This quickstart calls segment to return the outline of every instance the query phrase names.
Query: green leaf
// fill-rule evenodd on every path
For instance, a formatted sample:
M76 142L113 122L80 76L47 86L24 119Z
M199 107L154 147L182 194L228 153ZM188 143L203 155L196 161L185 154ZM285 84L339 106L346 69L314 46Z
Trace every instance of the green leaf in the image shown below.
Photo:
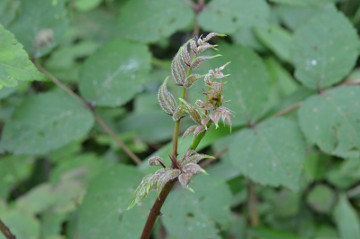
M227 0L214 0L199 14L199 24L204 30L209 31L213 31L221 33L229 34L235 32L242 27L250 27L255 26L266 27L269 16L270 10L265 0L254 0L250 1L246 0L239 0L235 1Z
M298 183L305 158L305 143L297 124L285 118L275 118L267 121L253 129L246 129L239 132L235 137L233 142L229 147L230 157L235 167L239 168L242 173L254 181L264 185L278 186L282 185L294 190L298 190Z
M328 4L334 3L338 0L315 0L317 1L311 0L270 0L270 2L281 4L284 4L298 6L306 6L317 7L324 6Z
M359 218L356 211L351 205L345 195L340 195L339 201L338 202L334 210L334 219L336 223L340 237L342 239L358 239L360 234L360 223Z
M293 61L296 69L295 74L298 79L307 87L314 89L322 89L339 82L348 74L355 64L359 51L359 41L355 29L344 15L333 8L325 8L325 9L300 27L295 31L293 45L292 49Z
M289 32L282 28L276 25L272 25L268 28L270 29L256 28L255 31L256 35L261 42L262 43L271 50L282 60L287 62L291 62L290 47L291 49L292 41L292 36Z
M150 69L151 56L146 46L138 43L134 43L123 41L112 41L102 47L86 61L81 69L80 76L80 93L89 101L94 105L99 106L118 106L124 104L134 97L138 90L144 78L148 73Z
M282 231L279 231L271 228L263 227L256 227L251 230L250 235L251 235L250 239L304 239L302 238L294 235L294 234Z
M30 56L34 56L35 58L40 57L46 54L56 46L60 42L62 37L66 30L68 21L66 15L65 0L49 0L44 2L43 0L21 0L21 13L17 19L11 24L9 28L16 36L19 41L23 44L25 49L29 54Z
M194 194L182 188L171 193L167 200L163 210L164 216L162 221L168 233L176 238L185 238L189 239L202 238L220 239L219 231L215 225L219 225L221 229L228 229L230 222L230 215L231 193L225 181L219 179L211 176L197 176L192 179L190 186L195 190Z
M37 218L34 217L15 209L10 211L4 215L2 215L1 219L5 224L7 226L11 229L11 231L15 236L16 234L16 238L40 238L40 223ZM4 235L0 232L0 239L6 239Z
M224 87L224 100L231 100L227 103L224 106L235 112L235 116L233 119L233 124L237 125L249 123L255 123L266 111L270 85L269 75L265 65L261 58L253 51L239 45L220 44L219 50L223 56L212 60L210 64L213 68L221 66L226 62L231 61L224 71L224 73L231 75L224 80L227 82Z
M140 0L133 0L126 3L121 10L121 13L118 22L119 36L127 39L147 43L153 43L163 38L168 37L175 32L184 28L193 22L194 14L190 6L186 1L170 0L158 0L154 1Z
M24 81L43 80L44 76L40 73L29 59L27 54L24 50L22 45L17 41L12 33L8 31L0 24L0 42L2 43L0 46L0 90L4 86L13 87L18 85L17 81Z
M352 157L359 157L360 153L360 110L360 87L355 86L351 87L344 87L338 88L325 92L321 95L317 95L309 98L305 101L298 112L299 117L299 121L301 128L308 140L320 147L321 150L327 153L347 158Z
M324 185L318 184L320 185L317 185L311 190L307 196L307 203L314 209L319 212L324 213L330 212L331 208L333 205L335 197L335 195L333 191L330 187Z
M28 158L17 156L2 156L0 163L0 198L7 198L12 189L22 181L28 178L32 172L33 166L33 158Z
M50 151L61 147L81 137L85 136L92 126L94 121L91 112L85 108L83 104L70 96L62 92L51 92L29 97L16 109L11 118L5 125L2 135L2 139L0 143L0 149L17 154L44 154Z
M142 179L142 175L138 170L133 167L127 166L117 166L103 172L93 179L89 186L87 193L80 208L78 227L79 238L95 239L102 238L139 238L148 213L148 207L141 206L137 206L128 212L126 209L130 204L134 197L134 191ZM152 204L152 199L147 199L146 201L150 200Z
M4 25L6 27L15 19L17 11L19 10L20 5L20 1L18 0L4 0L0 2L0 24Z
M75 8L80 11L89 11L95 8L100 4L101 4L101 0L76 0L74 3Z

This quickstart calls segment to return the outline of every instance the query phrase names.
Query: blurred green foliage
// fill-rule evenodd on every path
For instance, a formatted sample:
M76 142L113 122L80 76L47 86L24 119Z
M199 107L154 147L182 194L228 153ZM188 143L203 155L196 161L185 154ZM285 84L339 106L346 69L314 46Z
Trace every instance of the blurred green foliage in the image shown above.
M206 1L159 0L1 0L0 8L0 218L19 239L60 239L139 238L149 210L156 197L155 192L142 204L126 212L142 177L153 170L147 166L147 157L159 154L169 166L173 120L163 113L157 102L157 89L170 72L170 62L180 46L196 33L200 35L214 31L227 34L226 38L214 40L223 56L202 65L196 72L202 74L231 60L226 70L225 98L231 100L227 105L234 113L232 132L228 126L211 128L197 150L217 157L217 161L205 165L210 176L196 176L191 184L194 194L177 187L171 193L162 210L163 215L155 227L153 237L173 239L187 238L292 239L360 239L360 118L359 57L360 2L356 0L213 0ZM114 140L98 126L89 108L95 111L109 127L144 163L136 166ZM87 102L87 107L61 90L37 70L33 62L39 64ZM191 89L188 99L191 103L202 98L204 85L200 79ZM252 225L249 204L255 193L259 225ZM179 145L179 154L183 155L191 142L190 136ZM169 89L177 99L181 95L174 82L169 82ZM191 123L185 119L182 124L183 131ZM249 190L250 183L255 185L254 191Z

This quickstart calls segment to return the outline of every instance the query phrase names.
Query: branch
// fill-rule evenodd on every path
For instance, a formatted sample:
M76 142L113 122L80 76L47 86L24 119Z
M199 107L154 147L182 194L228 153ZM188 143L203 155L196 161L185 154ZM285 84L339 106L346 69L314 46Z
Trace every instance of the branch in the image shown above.
M250 180L249 179L248 194L248 207L251 224L251 226L253 226L254 227L259 225L259 218L257 210L257 201L255 189L255 183Z
M1 221L1 218L0 221L0 230L4 236L8 239L16 239L16 236L13 234L12 233L8 227Z
M108 134L120 147L137 165L141 164L142 161L126 146L106 124L95 111L93 107L90 105L82 98L61 82L54 76L48 72L33 59L32 60L37 69L50 79L53 83L64 91L64 92L73 97L77 100L84 104L85 108L89 110L92 114L96 122L100 125L104 132Z

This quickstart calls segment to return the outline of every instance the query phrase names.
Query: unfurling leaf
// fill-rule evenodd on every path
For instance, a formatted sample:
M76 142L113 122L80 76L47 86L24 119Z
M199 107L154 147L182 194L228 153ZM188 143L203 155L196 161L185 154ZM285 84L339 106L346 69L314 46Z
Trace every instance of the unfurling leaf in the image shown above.
M185 43L182 47L181 53L181 57L185 65L190 66L191 64L191 60L192 62L191 56L188 50L188 43L190 42Z
M171 65L171 70L174 81L179 85L183 85L186 74L185 68L184 67L181 62L181 54L182 48L180 48L178 52L174 58Z
M190 75L185 79L183 87L184 86L186 88L190 88L196 80L197 81L200 77L201 79L202 75L196 74L192 74Z
M184 115L186 112L186 107L183 105L179 105L174 112L173 116L173 120L176 121L180 120Z
M152 156L154 157L150 157L148 160L149 166L155 167L154 166L164 165L163 159L161 157L157 156Z
M200 125L201 125L201 117L198 111L191 105L183 99L180 98L180 101L183 102L186 107L187 110L190 116L193 120L195 122Z
M189 163L185 165L182 169L184 173L188 174L192 174L192 175L201 173L207 175L207 172L203 169L198 164L194 163Z
M209 33L203 40L204 42L208 42L210 40L215 37L224 37L227 35L225 34L221 34L213 32Z
M163 188L166 184L167 183L172 180L176 178L180 175L181 171L178 169L167 169L160 177L158 181L158 185L157 190L158 190L158 194L159 196Z
M152 183L151 182L153 175L148 175L144 177L139 185L135 191L135 198L127 209L128 210L132 209L134 206L140 202L145 199L149 191L149 189Z
M189 191L194 192L194 190L189 187L188 184L189 184L191 179L193 175L192 174L188 174L182 173L179 177L179 181L183 187L189 190Z
M192 133L194 133L194 132L198 126L196 125L192 125L194 126L190 126L184 133L181 139L181 141L186 137Z
M167 89L166 85L168 78L166 78L164 82L159 89L158 94L158 98L160 105L165 112L170 115L174 115L173 114L176 108L176 103L173 96L172 95Z
M191 155L185 154L185 155L180 161L179 163L183 166L184 166L190 163L192 164L196 164L203 159L207 158L211 159L215 159L214 157L209 155L203 154L193 153L195 154L189 154Z
M192 68L190 69L194 69L197 68L200 64L201 63L208 60L221 56L219 53L218 55L210 56L200 56L195 59L192 63L190 67Z

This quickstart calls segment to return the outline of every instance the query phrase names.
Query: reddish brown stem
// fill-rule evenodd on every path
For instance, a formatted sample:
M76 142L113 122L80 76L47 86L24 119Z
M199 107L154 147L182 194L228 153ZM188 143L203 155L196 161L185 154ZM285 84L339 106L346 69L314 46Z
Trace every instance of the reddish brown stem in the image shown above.
M141 239L147 239L150 237L152 229L156 221L157 217L161 214L160 211L167 197L174 185L176 181L177 180L173 180L173 181L168 182L164 187L159 196L156 200L150 212L143 230L141 237Z
M4 236L8 239L16 239L16 236L13 234L12 233L8 227L0 220L0 230Z

